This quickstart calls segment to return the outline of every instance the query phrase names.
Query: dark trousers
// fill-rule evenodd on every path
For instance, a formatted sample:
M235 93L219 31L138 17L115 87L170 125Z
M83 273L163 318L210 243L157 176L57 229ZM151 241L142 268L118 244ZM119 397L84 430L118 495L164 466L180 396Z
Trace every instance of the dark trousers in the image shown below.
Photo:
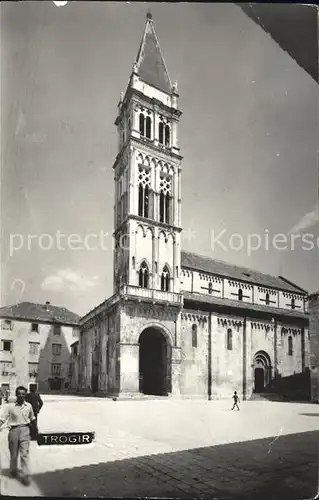
M37 420L38 416L39 415L35 414L35 419L30 425L30 430L31 440L37 440L38 432L38 424Z
M233 405L232 409L233 411L236 406L238 411L239 409L238 403L236 400Z

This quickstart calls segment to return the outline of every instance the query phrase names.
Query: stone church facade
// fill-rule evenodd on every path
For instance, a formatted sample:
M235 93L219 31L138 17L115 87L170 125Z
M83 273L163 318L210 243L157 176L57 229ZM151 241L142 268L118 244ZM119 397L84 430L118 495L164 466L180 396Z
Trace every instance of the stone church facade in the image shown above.
M182 158L178 143L178 128L181 115L177 85L171 83L155 32L152 17L148 14L142 40L125 95L121 95L115 123L119 136L118 153L113 166L115 183L114 230L114 295L81 318L80 325L79 360L79 389L93 393L123 397L143 394L217 398L229 397L235 389L245 400L254 392L270 390L278 378L305 372L309 364L309 341L306 291L281 277L275 277L181 250L181 199Z

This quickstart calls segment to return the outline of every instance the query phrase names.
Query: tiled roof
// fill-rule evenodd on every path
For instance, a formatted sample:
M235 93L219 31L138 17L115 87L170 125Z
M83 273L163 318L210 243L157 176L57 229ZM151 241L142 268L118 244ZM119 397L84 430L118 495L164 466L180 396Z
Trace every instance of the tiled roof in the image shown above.
M50 304L39 304L28 302L22 302L15 305L7 306L0 308L0 318L27 320L41 322L53 322L68 325L77 325L79 322L80 316L63 307L54 306Z
M171 93L171 84L167 69L161 52L160 46L155 33L152 18L148 15L143 36L136 61L138 74L141 80L167 93Z
M302 294L308 293L296 285L289 283L282 278L266 274L253 270L244 267L240 267L223 261L213 259L207 256L198 255L190 252L182 251L181 254L181 263L182 267L204 272L235 280L239 280L250 283L266 287L279 289L285 291Z
M262 313L268 313L274 316L286 316L292 319L303 319L309 322L309 318L308 314L294 310L288 310L264 305L256 304L252 304L247 302L237 301L229 299L225 299L211 295L208 295L200 293L192 293L183 291L184 301L184 305L186 300L197 302L216 305L217 306L223 306L238 309L239 313L245 310L255 311Z

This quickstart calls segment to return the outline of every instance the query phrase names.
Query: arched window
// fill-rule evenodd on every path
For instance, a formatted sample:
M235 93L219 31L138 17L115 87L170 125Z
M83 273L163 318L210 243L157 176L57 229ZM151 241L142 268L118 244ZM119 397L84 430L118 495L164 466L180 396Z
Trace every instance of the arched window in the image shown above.
M228 350L232 350L232 331L233 330L229 329L227 331L227 348Z
M146 137L149 139L151 139L151 120L150 116L147 116L146 119Z
M139 130L141 135L144 136L145 134L145 118L143 114L144 113L140 113L139 118Z
M293 340L291 336L289 336L288 339L288 355L291 356L293 355Z
M192 347L196 348L197 346L197 326L198 325L194 324L192 326Z
M266 293L266 298L265 299L266 305L269 305L270 303L270 298L269 293Z
M212 282L209 282L208 287L208 293L211 294L212 294L213 288Z
M158 130L159 132L159 143L162 144L164 143L164 125L162 121L161 123L160 121Z
M160 222L163 222L169 224L170 222L170 197L171 183L171 179L166 177L161 177L160 180L160 197L159 201L160 205Z
M165 128L165 146L169 146L170 144L170 129L169 125L166 125Z
M139 171L138 180L139 184L138 199L138 215L142 217L149 217L149 200L150 178L150 174L149 170L146 170L139 166Z
M139 272L139 286L144 288L148 288L149 282L149 271L146 262L143 262L140 267Z
M243 299L243 293L241 289L239 289L238 292L238 300L242 301Z
M161 275L161 290L164 291L169 291L170 286L170 277L168 268L165 266Z
M295 300L293 297L291 300L291 308L294 309L295 309Z

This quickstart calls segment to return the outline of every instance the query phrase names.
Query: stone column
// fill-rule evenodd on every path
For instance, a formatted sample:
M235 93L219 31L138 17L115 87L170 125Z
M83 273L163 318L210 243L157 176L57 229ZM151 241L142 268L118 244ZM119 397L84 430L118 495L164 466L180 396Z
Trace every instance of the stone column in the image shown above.
M120 393L124 394L139 393L139 344L126 344L120 343Z
M246 317L244 317L243 320L243 400L247 400L247 344L246 323Z
M211 400L212 394L212 323L211 319L212 315L213 314L209 313L208 320L208 400Z
M304 372L305 372L305 331L304 326L301 330L301 363L302 367L301 371Z
M182 197L181 178L181 169L182 168L178 167L178 184L177 201L178 207L177 211L178 211L176 224L179 228L181 225L181 201Z
M180 388L181 366L181 348L177 347L172 347L171 373L172 396L179 396L180 394Z
M278 347L277 342L278 344L277 335L277 327L278 327L276 318L273 322L274 326L274 378L276 378L278 374Z

